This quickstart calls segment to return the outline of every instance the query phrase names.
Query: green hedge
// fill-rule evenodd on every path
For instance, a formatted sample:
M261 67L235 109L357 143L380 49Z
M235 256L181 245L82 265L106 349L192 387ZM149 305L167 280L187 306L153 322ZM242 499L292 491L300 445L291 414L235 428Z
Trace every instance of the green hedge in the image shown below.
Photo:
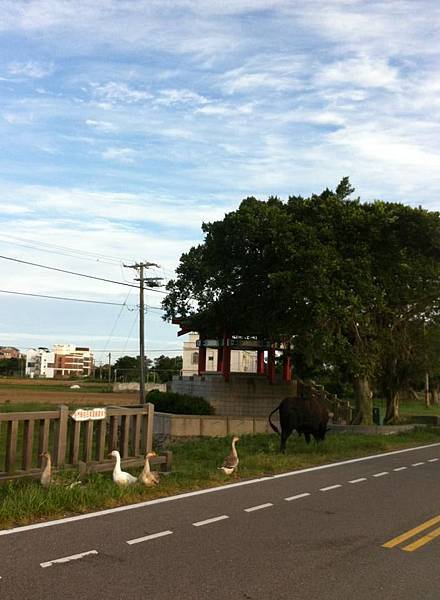
M147 402L152 402L155 406L155 411L168 413L181 414L208 415L214 415L214 409L204 398L186 395L170 392L162 392L158 390L152 390L146 396Z

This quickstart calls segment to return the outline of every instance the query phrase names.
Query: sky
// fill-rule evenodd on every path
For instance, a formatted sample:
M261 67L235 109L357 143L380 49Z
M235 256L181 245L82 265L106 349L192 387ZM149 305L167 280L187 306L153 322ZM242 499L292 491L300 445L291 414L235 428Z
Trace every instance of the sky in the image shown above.
M202 241L201 223L221 219L246 197L306 195L334 187L347 175L363 201L382 199L440 211L440 5L437 0L363 0L135 0L0 0L0 256L133 284L136 272L123 266L140 260L158 263L148 274L170 280L183 252ZM0 345L12 345L22 349L65 342L93 348L98 363L125 354L136 355L138 344L137 289L80 277L0 258ZM177 338L177 327L161 321L161 290L147 293L146 350L148 357L180 354L183 338ZM116 303L112 305L74 302L11 294L4 291L58 296Z

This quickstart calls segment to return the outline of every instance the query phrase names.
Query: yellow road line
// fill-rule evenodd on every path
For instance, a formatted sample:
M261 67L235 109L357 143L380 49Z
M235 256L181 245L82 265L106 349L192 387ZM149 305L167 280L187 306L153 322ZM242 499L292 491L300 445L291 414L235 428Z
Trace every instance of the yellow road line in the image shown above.
M440 528L438 528L420 538L414 542L403 548L403 550L407 552L411 552L430 542L437 537L440 536Z
M440 515L439 515L404 533L390 540L383 545L383 547L388 548L392 548L412 537L418 533L440 522Z

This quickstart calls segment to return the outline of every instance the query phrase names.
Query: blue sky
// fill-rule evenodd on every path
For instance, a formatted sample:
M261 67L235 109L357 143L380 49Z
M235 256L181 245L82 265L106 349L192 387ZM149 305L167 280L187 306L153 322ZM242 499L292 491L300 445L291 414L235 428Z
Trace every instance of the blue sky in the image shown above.
M437 1L275 0L160 0L136 1L0 0L0 254L57 267L130 282L134 276L121 263L145 259L161 265L150 273L169 280L182 252L201 240L201 222L220 219L246 196L309 194L335 185L347 174L363 200L379 198L440 210L440 6ZM21 348L67 342L91 346L104 361L107 352L135 354L137 345L136 313L125 308L26 298L0 293L0 345L11 344ZM136 292L123 287L65 275L0 259L1 289L136 304ZM182 345L174 326L162 323L159 310L149 310L146 322L147 354L176 354ZM150 306L160 306L160 293L147 296Z

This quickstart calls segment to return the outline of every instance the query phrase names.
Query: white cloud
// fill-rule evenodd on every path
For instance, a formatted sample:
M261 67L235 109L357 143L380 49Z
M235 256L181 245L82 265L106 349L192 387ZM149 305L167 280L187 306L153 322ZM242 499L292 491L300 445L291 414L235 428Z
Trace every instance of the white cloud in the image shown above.
M160 90L159 95L155 102L158 104L162 104L168 106L175 104L182 103L187 104L206 104L210 101L208 99L190 90L184 89L168 89L166 90Z
M7 112L2 115L4 120L8 122L9 124L14 125L30 124L34 118L33 114L29 113L15 113Z
M367 88L372 87L395 88L398 83L398 69L389 65L385 59L376 59L366 56L362 56L333 62L322 67L315 79L318 85L353 85Z
M88 119L85 121L87 125L97 130L98 131L105 133L109 133L117 131L118 128L112 123L107 121L103 121L90 119Z
M105 84L92 84L92 88L94 95L98 98L111 103L128 103L128 104L144 102L152 98L152 94L146 90L130 88L126 83L116 82L109 82Z
M115 160L124 163L134 163L136 159L138 153L134 149L130 148L123 148L109 147L102 153L102 157L107 160Z
M38 79L44 78L53 73L54 69L53 65L46 65L32 61L27 61L29 62L23 63L16 62L8 64L8 72L12 75L17 76L23 76Z

